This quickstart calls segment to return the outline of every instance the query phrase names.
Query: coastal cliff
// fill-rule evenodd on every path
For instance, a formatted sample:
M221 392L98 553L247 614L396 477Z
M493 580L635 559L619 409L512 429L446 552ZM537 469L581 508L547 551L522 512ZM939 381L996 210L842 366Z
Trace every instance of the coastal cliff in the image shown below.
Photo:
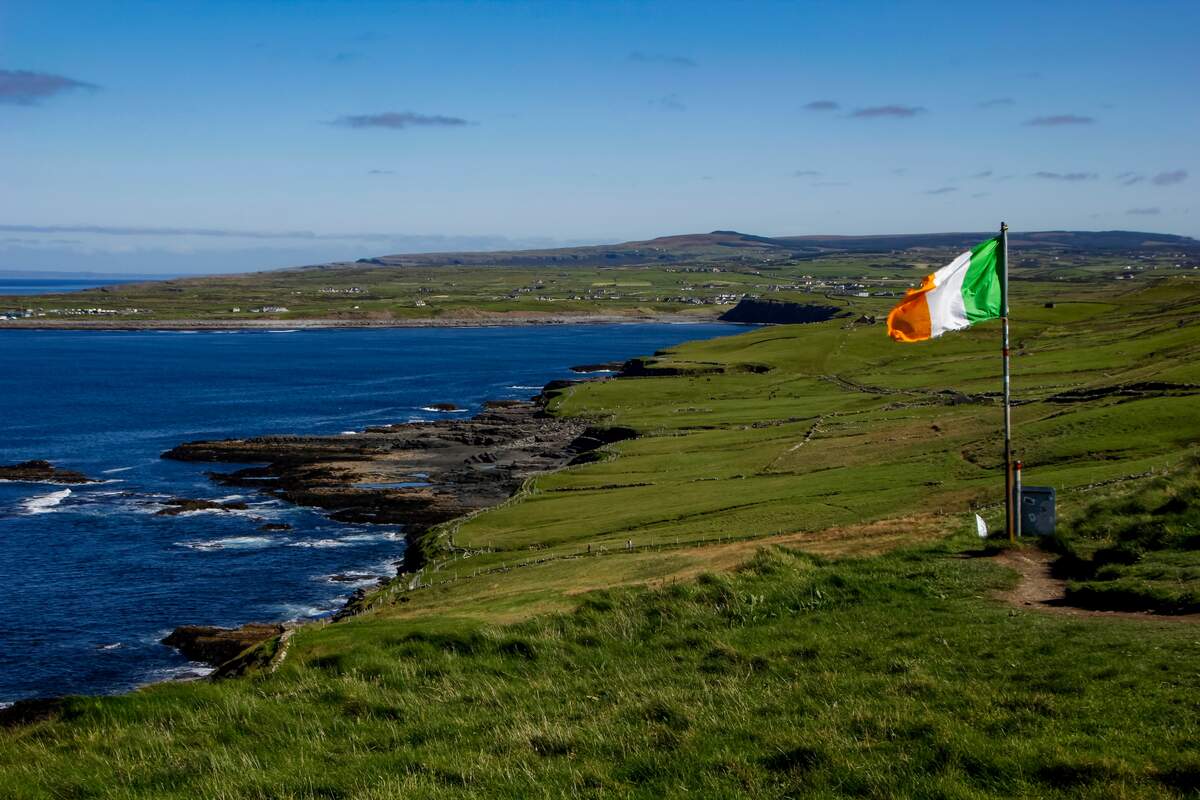
M800 303L743 297L735 307L721 315L719 319L726 322L769 324L799 324L820 322L846 315L846 310L837 306Z

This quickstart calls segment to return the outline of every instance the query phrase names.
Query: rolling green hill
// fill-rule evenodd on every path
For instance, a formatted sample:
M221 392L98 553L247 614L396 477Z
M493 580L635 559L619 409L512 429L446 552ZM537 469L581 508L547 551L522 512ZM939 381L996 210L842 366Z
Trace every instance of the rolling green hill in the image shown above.
M359 259L359 263L387 266L482 265L491 266L542 266L567 265L594 266L669 263L699 261L757 261L793 258L805 259L834 254L890 254L900 251L914 251L951 248L960 251L996 234L983 232L846 236L809 235L771 237L721 230L705 234L687 234L617 244L517 251L454 253L402 254ZM1083 253L1163 251L1200 255L1200 241L1184 236L1127 231L1040 231L1010 234L1010 244L1017 248L1034 248Z

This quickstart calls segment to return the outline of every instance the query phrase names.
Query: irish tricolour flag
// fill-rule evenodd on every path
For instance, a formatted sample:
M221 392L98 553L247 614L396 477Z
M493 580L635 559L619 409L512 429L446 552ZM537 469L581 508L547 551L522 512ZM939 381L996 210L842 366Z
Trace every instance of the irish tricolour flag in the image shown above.
M913 342L934 338L948 331L963 329L975 323L1001 316L1001 284L998 260L1000 237L988 240L963 253L946 266L926 277L919 288L908 291L904 300L891 311L887 319L888 332L892 339L902 342Z

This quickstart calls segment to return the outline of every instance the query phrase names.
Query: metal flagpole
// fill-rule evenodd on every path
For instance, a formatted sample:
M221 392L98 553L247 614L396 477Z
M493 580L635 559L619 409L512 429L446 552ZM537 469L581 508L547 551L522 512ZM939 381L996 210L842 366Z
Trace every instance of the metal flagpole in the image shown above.
M1014 507L1010 399L1010 360L1008 284L1008 225L1002 221L1000 228L999 264L1001 276L1001 307L1003 374L1004 436L1005 494L1006 528L1010 542L1016 542L1019 509Z

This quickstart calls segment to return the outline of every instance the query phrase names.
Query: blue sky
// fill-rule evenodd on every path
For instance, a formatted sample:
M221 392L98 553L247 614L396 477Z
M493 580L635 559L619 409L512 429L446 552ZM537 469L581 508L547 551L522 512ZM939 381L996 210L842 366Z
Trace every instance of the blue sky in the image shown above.
M238 271L397 252L629 240L721 228L764 234L880 233L991 229L1004 218L1016 229L1132 229L1200 235L1197 158L1200 3L1096 3L740 2L88 2L0 0L0 269L190 272Z

